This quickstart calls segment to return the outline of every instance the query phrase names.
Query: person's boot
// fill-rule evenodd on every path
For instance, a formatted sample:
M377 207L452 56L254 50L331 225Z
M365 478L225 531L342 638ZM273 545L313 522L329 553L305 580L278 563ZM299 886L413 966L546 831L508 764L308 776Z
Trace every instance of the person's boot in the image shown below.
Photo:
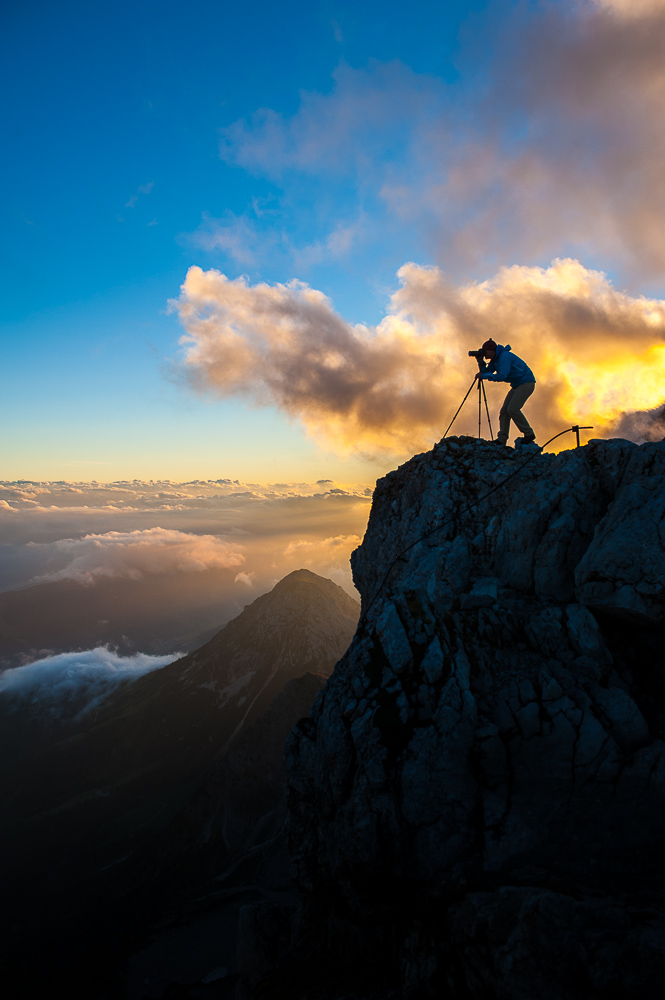
M515 439L515 447L520 449L527 448L530 452L534 448L540 450L540 446L537 445L535 439L535 434L530 435L524 435L523 437Z

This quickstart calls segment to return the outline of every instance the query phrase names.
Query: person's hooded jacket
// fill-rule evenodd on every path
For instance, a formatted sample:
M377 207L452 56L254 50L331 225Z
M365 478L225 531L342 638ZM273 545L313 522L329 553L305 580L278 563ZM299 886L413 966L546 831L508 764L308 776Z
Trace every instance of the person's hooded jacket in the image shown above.
M535 378L531 370L522 359L511 353L510 346L497 345L495 357L487 363L485 368L481 373L481 378L498 382L509 382L512 389L527 383L535 383Z

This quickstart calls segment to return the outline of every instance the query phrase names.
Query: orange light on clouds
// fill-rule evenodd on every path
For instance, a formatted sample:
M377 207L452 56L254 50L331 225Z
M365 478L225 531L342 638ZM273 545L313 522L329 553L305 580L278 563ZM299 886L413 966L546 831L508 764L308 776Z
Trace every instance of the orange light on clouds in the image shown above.
M541 441L572 423L593 423L596 436L609 436L624 414L658 407L665 399L665 302L617 291L604 273L588 269L575 259L559 259L546 268L515 266L502 268L490 280L454 287L439 268L407 264L399 270L400 288L391 296L389 314L374 328L346 323L324 294L302 283L251 286L245 279L230 280L218 272L190 268L175 307L185 328L183 369L196 389L222 396L243 395L255 403L275 405L300 420L308 435L343 454L406 456L431 446L442 434L477 369L467 353L489 337L511 348L531 366L538 384L527 411ZM460 415L456 432L476 434L476 418L472 407ZM489 384L488 393L495 414L508 386Z
M636 357L628 355L611 357L605 362L581 365L571 360L558 365L558 374L563 384L559 399L562 414L573 422L580 409L594 415L596 431L609 433L620 417L627 412L654 409L663 403L665 392L665 346L652 346Z

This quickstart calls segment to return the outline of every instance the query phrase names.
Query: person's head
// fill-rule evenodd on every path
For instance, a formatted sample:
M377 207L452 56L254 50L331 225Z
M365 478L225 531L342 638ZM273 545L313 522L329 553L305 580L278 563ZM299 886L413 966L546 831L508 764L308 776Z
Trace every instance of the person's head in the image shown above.
M497 344L490 337L482 346L483 355L486 360L491 360L495 357L497 348Z

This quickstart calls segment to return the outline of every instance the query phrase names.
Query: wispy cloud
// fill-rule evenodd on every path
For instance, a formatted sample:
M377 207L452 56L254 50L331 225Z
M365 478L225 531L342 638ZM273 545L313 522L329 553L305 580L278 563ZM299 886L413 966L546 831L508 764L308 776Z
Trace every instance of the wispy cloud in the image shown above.
M598 7L608 9L616 14L626 18L644 17L665 9L665 0L591 0Z
M665 212L662 164L665 158L665 131L661 125L665 96L665 7L660 0L581 0L568 4L517 5L503 9L501 19L476 20L459 57L459 79L450 86L398 63L371 63L365 68L338 67L330 94L303 93L299 110L289 117L267 108L222 130L221 155L229 163L273 181L285 192L296 227L315 201L320 208L319 229L333 231L341 216L367 211L367 237L377 245L414 229L439 262L458 275L519 259L533 264L572 253L620 269L627 278L655 278L665 272L665 247L659 222ZM478 45L494 53L490 62L477 60ZM323 185L330 196L327 218L320 193Z
M338 222L333 229L320 239L309 242L299 242L282 227L284 220L281 210L260 205L255 198L251 212L240 215L228 212L222 218L214 218L204 212L201 225L196 231L186 236L186 241L210 253L219 251L242 267L254 268L260 266L267 258L280 256L286 265L300 271L306 271L317 265L343 259L355 248L362 237L363 219L353 222Z
M307 270L311 267L324 263L344 259L357 242L362 229L361 224L351 224L345 225L341 223L323 239L298 248L294 247L292 253L293 265L296 270Z
M279 181L289 172L333 177L341 172L350 172L360 179L374 173L379 164L385 164L387 152L397 153L424 121L434 122L438 116L445 90L440 81L430 76L419 75L397 61L385 64L373 60L366 69L353 69L342 63L333 74L334 89L330 95L303 92L298 113L288 117L266 108L258 110L250 121L241 120L221 130L220 154L225 161Z
M344 39L342 30L340 26L337 21L331 20L330 24L333 31L333 36L338 43L342 43Z
M154 186L154 181L139 186L136 193L131 196L125 204L125 208L134 208L138 201L140 195L146 195L150 194Z
M239 216L229 212L222 218L215 218L204 213L201 227L189 236L189 240L195 245L209 252L219 250L242 266L253 267L278 242L284 242L281 234L273 232L267 235L263 234L253 219L247 215Z

